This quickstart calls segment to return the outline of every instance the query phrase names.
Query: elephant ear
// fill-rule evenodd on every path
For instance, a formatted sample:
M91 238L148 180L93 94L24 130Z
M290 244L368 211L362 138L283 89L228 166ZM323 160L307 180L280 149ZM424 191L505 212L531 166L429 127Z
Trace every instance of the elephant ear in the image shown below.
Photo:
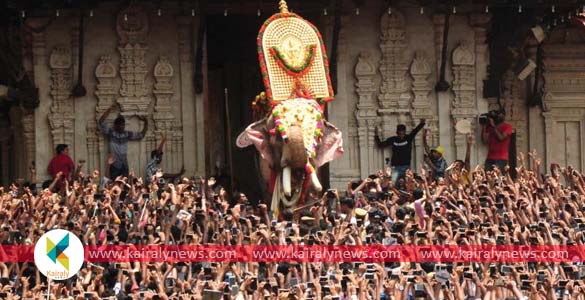
M342 132L332 124L326 121L323 121L323 135L320 142L319 146L317 150L316 156L313 160L314 166L318 168L326 163L339 158L344 153L343 147L343 143Z
M270 148L268 134L266 130L266 126L267 118L263 119L251 124L237 137L236 141L236 145L240 148L245 148L249 146L254 145L259 152L262 158L268 161L272 166L273 158Z

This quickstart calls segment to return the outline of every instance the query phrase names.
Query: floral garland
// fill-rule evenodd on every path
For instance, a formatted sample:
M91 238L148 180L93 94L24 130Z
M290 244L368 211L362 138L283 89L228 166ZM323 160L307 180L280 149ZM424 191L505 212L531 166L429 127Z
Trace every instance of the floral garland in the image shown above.
M323 113L319 106L313 106L313 110L307 110L303 115L302 120L295 120L292 122L303 122L305 118L309 118L313 117L315 122L314 129L312 132L304 134L311 134L313 139L310 146L307 144L307 154L312 158L316 157L317 151L321 138L323 135ZM289 112L290 114L289 108L281 103L282 104L275 107L272 112L272 117L274 120L275 127L269 131L270 135L274 136L278 133L286 144L289 142L287 131L287 125L291 122ZM298 100L288 100L291 101L300 101Z
M303 62L300 66L294 66L289 63L279 49L275 46L270 48L270 52L273 57L281 69L282 68L289 76L296 77L301 77L305 75L310 69L313 63L316 50L316 45L306 45L305 56Z

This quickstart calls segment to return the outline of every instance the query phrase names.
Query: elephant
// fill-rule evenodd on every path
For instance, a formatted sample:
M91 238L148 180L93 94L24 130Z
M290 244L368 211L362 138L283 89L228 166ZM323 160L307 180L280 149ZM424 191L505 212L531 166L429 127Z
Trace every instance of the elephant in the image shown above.
M332 124L324 120L322 108L315 100L299 98L289 100L281 101L273 106L268 116L248 126L238 137L236 143L238 147L242 148L254 145L270 168L271 174L272 209L278 211L278 202L283 203L287 207L295 206L311 186L318 192L322 190L322 186L318 178L316 169L328 162L336 159L343 154L343 141L341 131Z

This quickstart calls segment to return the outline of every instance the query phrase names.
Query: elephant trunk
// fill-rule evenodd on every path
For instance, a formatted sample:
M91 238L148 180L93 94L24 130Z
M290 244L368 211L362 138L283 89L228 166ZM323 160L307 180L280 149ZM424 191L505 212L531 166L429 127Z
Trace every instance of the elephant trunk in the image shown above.
M308 157L306 147L305 149L302 129L298 126L291 126L287 129L288 141L284 142L281 161L281 166L283 169L283 187L285 195L290 196L292 191L291 184L291 177L292 169L304 168L307 163Z

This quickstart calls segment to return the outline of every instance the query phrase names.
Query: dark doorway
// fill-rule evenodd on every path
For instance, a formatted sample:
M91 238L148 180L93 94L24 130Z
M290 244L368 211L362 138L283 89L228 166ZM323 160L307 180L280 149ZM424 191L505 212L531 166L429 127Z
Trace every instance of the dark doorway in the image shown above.
M254 146L243 149L235 148L235 139L252 121L251 103L256 95L264 90L259 67L256 40L259 28L265 19L254 15L231 15L227 17L221 15L209 16L207 20L207 42L209 109L210 146L210 163L214 166L218 181L225 187L245 193L252 202L257 202L262 199L261 180L258 169L258 157ZM227 128L225 97L224 89L228 88L228 101L231 130ZM234 177L233 189L230 186L229 149L232 153ZM232 142L228 144L228 133Z

